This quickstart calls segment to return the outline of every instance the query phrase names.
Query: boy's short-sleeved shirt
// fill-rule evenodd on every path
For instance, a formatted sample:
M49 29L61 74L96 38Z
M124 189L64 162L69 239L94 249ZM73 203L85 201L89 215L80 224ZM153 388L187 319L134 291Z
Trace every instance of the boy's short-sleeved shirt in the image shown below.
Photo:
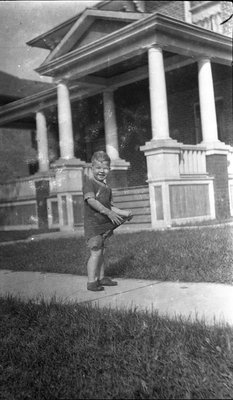
M99 201L105 208L111 209L112 203L112 191L110 187L106 184L98 181L94 178L87 178L83 186L84 206L84 227L85 237L88 239L95 236L102 234L110 230L112 230L116 227L110 220L107 216L100 213L90 206L87 201L89 198L93 198Z

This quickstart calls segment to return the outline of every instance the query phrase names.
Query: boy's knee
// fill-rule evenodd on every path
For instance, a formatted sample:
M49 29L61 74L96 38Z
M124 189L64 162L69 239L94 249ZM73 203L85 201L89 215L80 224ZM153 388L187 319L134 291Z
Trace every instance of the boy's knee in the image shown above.
M93 251L97 253L102 251L104 247L104 240L101 234L97 236L93 237L88 240L87 244L91 251Z

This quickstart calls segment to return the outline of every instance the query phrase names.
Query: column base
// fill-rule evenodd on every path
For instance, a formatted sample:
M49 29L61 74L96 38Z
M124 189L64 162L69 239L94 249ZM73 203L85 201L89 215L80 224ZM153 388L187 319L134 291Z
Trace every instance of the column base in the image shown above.
M147 160L148 182L152 181L156 179L175 179L180 176L179 167L179 157L181 146L182 144L172 139L156 140L152 140L139 148L142 152L143 150Z
M46 171L39 171L34 174L33 175L33 179L37 180L37 179L39 180L44 178L45 179L49 179L53 173L51 172L53 171L50 170Z
M172 148L178 148L183 144L174 139L169 138L167 139L153 139L148 142L144 143L146 144L142 146L140 146L140 150L143 151L152 149L167 148L171 147Z
M127 170L129 168L130 164L131 163L124 160L119 158L120 159L111 160L111 170Z
M225 144L225 143L218 140L219 141L211 142L207 142L203 141L202 140L201 145L205 146L206 150L206 155L217 154L227 154L229 147L229 146Z

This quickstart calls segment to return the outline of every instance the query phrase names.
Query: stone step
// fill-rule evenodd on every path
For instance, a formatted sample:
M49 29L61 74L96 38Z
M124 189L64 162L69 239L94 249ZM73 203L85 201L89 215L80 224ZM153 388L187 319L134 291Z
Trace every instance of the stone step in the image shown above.
M130 224L128 223L123 225L118 228L117 227L116 233L123 232L127 233L128 232L133 232L145 230L152 230L151 225L151 223L132 224Z
M129 224L131 225L141 223L148 223L146 222L150 223L151 221L151 216L149 214L145 214L143 215L134 215L134 216L132 220L125 223L125 224Z
M139 194L148 193L149 195L149 190L148 186L137 186L137 187L119 188L112 189L113 195L116 196L124 194L136 194L141 193Z
M135 217L117 229L118 230L127 232L130 231L151 230L151 216L150 209L149 190L148 186L141 186L139 187L123 188L117 189L113 189L113 201L115 206L122 209L131 209Z
M138 208L133 207L129 207L130 211L131 209L134 215L150 215L150 207L136 207ZM122 209L124 208L122 207L117 207ZM125 209L127 209L126 207Z
M130 201L126 201L126 203L123 198L122 201L115 201L113 198L113 202L116 207L124 209L132 209L141 208L142 210L145 208L150 207L150 203L149 200Z
M134 201L149 200L149 194L147 193L135 193L131 194L117 194L119 195L113 194L113 198L114 202L120 202L125 201L123 202L130 201Z

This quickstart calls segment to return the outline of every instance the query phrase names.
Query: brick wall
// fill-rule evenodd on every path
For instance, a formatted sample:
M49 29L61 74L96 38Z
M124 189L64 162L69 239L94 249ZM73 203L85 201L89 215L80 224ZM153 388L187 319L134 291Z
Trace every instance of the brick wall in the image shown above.
M146 159L143 152L140 151L140 146L151 139L151 128L150 107L148 79L118 90L115 94L116 112L117 116L118 132L119 148L120 156L131 164L128 174L128 182L129 186L133 186L146 185L147 173Z
M34 131L23 129L0 128L0 182L4 182L8 180L13 180L21 177L25 177L37 171L37 164L38 156L37 151L36 134ZM49 160L52 162L56 160L59 156L59 149L58 134L54 127L48 131L48 142Z
M223 124L224 128L222 134L221 140L227 144L229 144L233 147L233 135L232 131L233 123L232 102L232 82L228 80L224 80L224 81L219 82L214 85L215 98L222 98L223 102Z
M145 4L145 11L148 12L158 12L165 15L172 17L176 19L183 20L184 22L185 18L184 3L183 1L146 1Z
M210 175L214 177L214 187L215 199L216 219L227 219L230 215L229 193L228 186L227 163L227 155L210 155L206 157L206 161L207 171Z
M195 144L196 142L195 120L194 115L194 103L199 103L199 96L198 89L194 89L192 90L188 90L184 92L180 92L176 94L168 95L169 123L171 137L186 144ZM223 127L221 140L227 144L233 145L233 141L232 128L233 124L232 107L232 93L229 89L231 86L231 81L225 80L214 84L215 99L219 98L223 100L222 125Z
M196 144L195 120L194 115L194 103L199 102L198 92L197 88L192 90L189 90L168 96L169 125L170 131L170 136L174 139L185 144Z
M233 12L233 5L231 1L221 1L222 17L223 21L227 20L232 14ZM231 19L222 25L223 30L223 34L232 37L233 22L233 18L231 18Z
M131 163L131 167L128 174L129 186L140 185L145 185L147 176L146 160L139 147L147 141L151 140L150 106L148 80L143 83L129 86L118 90L115 96L117 111L117 118L120 149L120 156ZM196 133L194 111L194 103L199 103L199 98L198 87L184 91L178 91L172 94L168 94L169 128L171 137L185 144L196 144ZM222 140L229 144L233 145L232 128L232 113L231 109L232 105L231 90L229 90L231 83L229 80L222 80L214 84L215 98L223 98L223 125Z
M29 169L28 164L33 161L36 161L37 157L36 150L32 148L31 135L31 131L27 130L21 130L4 128L0 128L0 182L2 182L20 177L29 175Z

